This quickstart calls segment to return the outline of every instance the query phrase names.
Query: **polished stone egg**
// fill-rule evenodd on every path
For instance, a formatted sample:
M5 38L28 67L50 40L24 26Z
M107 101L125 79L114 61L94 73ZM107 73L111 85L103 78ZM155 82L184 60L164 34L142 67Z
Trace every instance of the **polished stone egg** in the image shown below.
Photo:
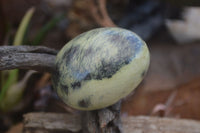
M83 110L94 110L106 107L111 105L115 103L121 99L125 97L137 87L142 80L149 66L150 58L149 52L148 48L146 44L139 36L132 32L128 30L120 28L98 28L81 34L70 41L61 49L56 58L56 67L57 71L53 74L52 79L54 87L59 97L68 105L76 109Z

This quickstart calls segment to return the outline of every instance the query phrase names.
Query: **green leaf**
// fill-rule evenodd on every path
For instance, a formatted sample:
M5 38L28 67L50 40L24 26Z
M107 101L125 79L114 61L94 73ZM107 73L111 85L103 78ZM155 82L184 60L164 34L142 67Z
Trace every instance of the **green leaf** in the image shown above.
M27 82L31 75L35 73L36 71L29 70L25 75L23 79L15 84L14 84L10 87L9 88L5 93L5 95L3 99L4 100L0 102L0 107L2 111L6 112L13 108L14 107L21 101L24 91L25 88L27 84Z
M40 44L42 40L43 40L50 30L54 28L58 22L64 18L64 15L59 15L61 16L57 16L53 18L45 25L44 25L35 37L32 43L34 45L36 45Z
M33 7L29 9L26 13L22 20L18 29L13 43L15 46L20 45L23 43L23 39L25 35L28 25L32 16L34 12L35 8L34 9Z
M1 89L0 98L0 104L2 102L7 90L9 89L7 88L10 88L12 84L16 83L18 75L18 69L13 69L15 70L11 70L10 69L9 74L7 81L6 81Z

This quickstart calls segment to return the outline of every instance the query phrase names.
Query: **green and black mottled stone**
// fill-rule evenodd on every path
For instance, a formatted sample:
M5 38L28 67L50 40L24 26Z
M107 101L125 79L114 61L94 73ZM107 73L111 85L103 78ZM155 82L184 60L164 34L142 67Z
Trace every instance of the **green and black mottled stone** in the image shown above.
M149 64L149 52L147 47L144 41L134 33L130 31L124 29L118 28L99 28L84 33L78 36L66 44L61 50L58 54L56 60L56 64L57 72L53 74L53 81L54 87L61 98L65 103L74 108L82 110L93 110L102 108L106 107L115 103L122 98L128 95L142 80L148 68Z

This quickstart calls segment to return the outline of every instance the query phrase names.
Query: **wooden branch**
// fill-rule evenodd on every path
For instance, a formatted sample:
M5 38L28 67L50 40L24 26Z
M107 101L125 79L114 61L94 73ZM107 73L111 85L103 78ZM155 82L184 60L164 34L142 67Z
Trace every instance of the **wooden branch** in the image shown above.
M54 65L55 59L57 52L56 50L45 47L39 46L1 46L0 49L0 70L5 70L18 68L21 69L31 69L43 72L51 72L55 71Z
M122 133L122 125L120 116L121 102L122 101L120 101L115 104L109 107L102 109L91 111L83 112L82 117L82 125L83 133Z
M89 0L88 3L90 8L89 8L91 11L91 16L93 17L97 24L98 24L103 27L117 27L116 23L115 25L114 23L110 17L109 17L106 7L106 0L100 0L96 1L98 2L98 5L96 5L94 0Z
M200 129L200 122L198 121L182 119L163 118L151 117L139 116L135 117L131 116L133 117L122 117L123 128L123 132L126 133L179 133L199 133ZM44 132L47 133L62 131L63 132L71 132L73 133L82 132L81 121L80 123L81 116L77 114L66 114L46 113L31 113L24 115L24 133L38 133L38 131Z
M124 132L125 133L130 133L134 131L134 132L145 133L198 133L200 130L200 122L198 121L182 119L163 118L153 117L137 116L139 117L130 117L124 118L122 119L124 127L123 126Z
M98 0L99 5L99 9L103 19L104 20L103 23L104 26L115 27L117 27L117 24L116 26L110 17L109 17L106 7L107 0Z
M53 132L73 132L75 133L80 131L81 130L81 126L80 115L66 114L47 113L46 113L31 113L24 115L24 133L37 133L40 131L42 132L40 133Z

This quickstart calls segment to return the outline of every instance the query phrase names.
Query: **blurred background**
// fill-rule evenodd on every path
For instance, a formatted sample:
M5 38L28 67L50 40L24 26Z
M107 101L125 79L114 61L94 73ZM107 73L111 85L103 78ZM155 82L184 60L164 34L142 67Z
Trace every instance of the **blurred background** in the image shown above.
M144 80L133 93L123 100L122 105L122 116L140 115L179 118L184 118L200 120L200 57L200 1L196 0L178 0L180 1L167 0L74 0L0 0L0 46L13 45L27 45L36 46L41 45L59 50L70 40L76 36L86 31L100 27L120 27L128 29L138 34L141 38L145 40L150 50L151 56L151 64ZM29 70L16 70L0 71L0 132L15 133L22 131L23 114L30 112L55 112L76 113L77 111L72 109L64 104L57 96L53 90L51 82L51 75L47 73L39 73Z

